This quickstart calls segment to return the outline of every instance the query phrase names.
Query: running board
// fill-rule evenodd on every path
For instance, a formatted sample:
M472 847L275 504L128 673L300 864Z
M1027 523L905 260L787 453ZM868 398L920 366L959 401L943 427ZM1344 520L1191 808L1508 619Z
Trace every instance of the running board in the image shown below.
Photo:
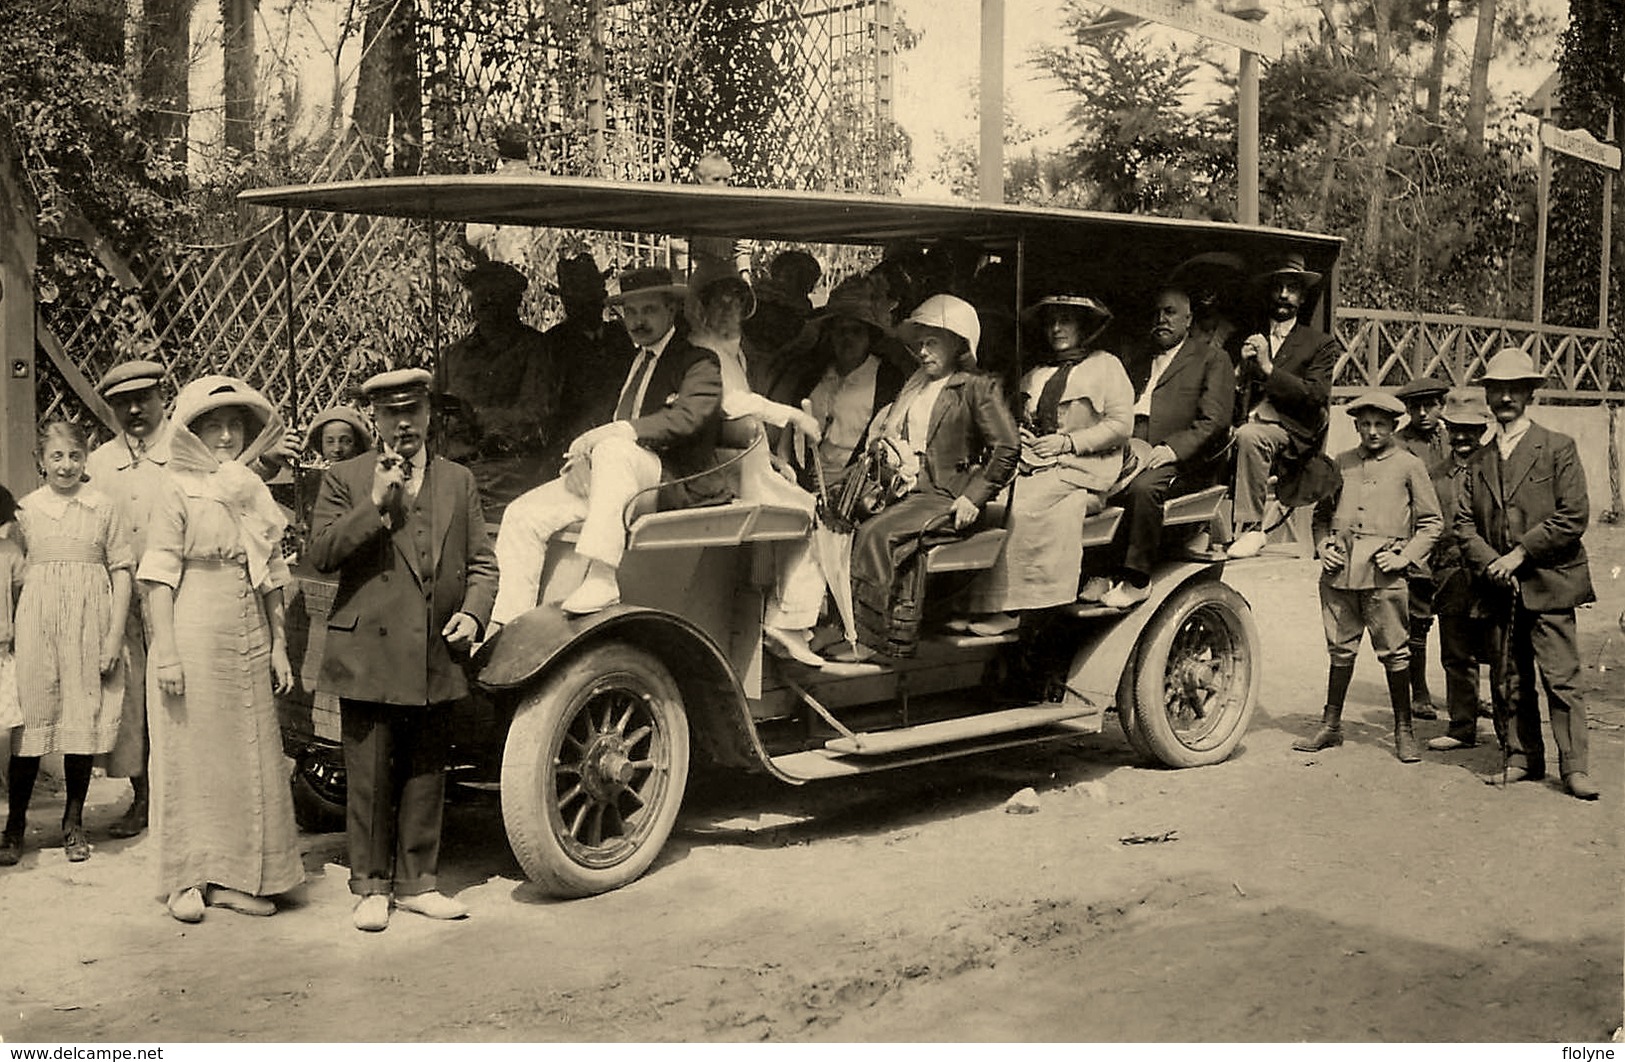
M788 780L802 782L849 777L881 770L909 767L1008 748L1027 746L1046 741L1075 740L1100 732L1097 716L1093 723L1080 719L1069 719L1038 728L993 735L976 741L962 742L948 747L936 746L914 749L887 756L846 756L821 748L774 756L771 761L775 770Z
M825 750L842 755L881 756L909 750L952 743L1034 728L1085 715L1098 714L1094 705L1074 705L1062 706L1030 706L876 732L870 732L834 738L825 742Z

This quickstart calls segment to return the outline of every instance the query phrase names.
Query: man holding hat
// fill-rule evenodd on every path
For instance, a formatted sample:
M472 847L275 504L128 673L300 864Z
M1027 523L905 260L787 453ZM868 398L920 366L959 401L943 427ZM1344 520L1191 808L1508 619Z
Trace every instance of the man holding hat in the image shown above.
M588 429L610 419L619 391L637 349L619 320L605 320L607 291L602 273L591 255L584 252L558 259L557 286L550 289L561 301L565 317L543 333L543 358L552 367L558 382L557 422L550 429L540 470L541 477L557 476L566 444Z
M1298 322L1308 293L1320 283L1322 274L1306 269L1302 254L1287 254L1257 278L1267 297L1269 321L1266 331L1249 336L1243 345L1240 380L1245 421L1236 432L1236 469L1234 495L1234 520L1237 537L1228 551L1231 558L1251 557L1261 551L1267 540L1264 525L1265 493L1273 470L1285 481L1323 448L1327 428L1331 379L1338 351L1337 342L1325 333Z
M139 558L144 551L152 501L165 477L165 466L169 463L171 426L165 415L162 388L165 369L156 362L136 359L113 367L96 387L111 408L120 430L118 435L95 449L86 460L85 473L97 489L112 500L130 534L135 557ZM143 593L139 589L131 595L131 613L124 627L124 641L130 669L125 683L119 734L105 765L109 777L129 777L133 791L132 805L108 830L116 838L136 837L147 828L149 803L145 673L147 654L147 629L143 621Z
M1580 670L1575 623L1575 607L1596 600L1582 538L1589 522L1589 501L1583 468L1573 439L1535 424L1526 414L1536 388L1544 381L1527 352L1510 347L1491 357L1481 381L1495 425L1491 441L1478 453L1463 480L1454 519L1467 565L1499 592L1489 608L1496 732L1505 758L1505 770L1485 778L1486 782L1540 780L1546 769L1536 677L1538 663L1564 786L1578 799L1595 800L1600 793L1588 774L1587 714L1577 681Z
M319 689L339 696L347 788L347 835L356 928L373 932L387 927L391 905L437 919L462 918L467 907L436 890L451 705L467 695L467 682L454 654L465 654L480 637L496 594L497 574L474 477L468 470L426 450L432 377L423 369L404 369L378 374L363 384L383 446L332 466L325 474L312 515L308 552L317 571L338 573L338 585L328 623Z
M1432 479L1447 521L1429 560L1431 579L1431 606L1439 621L1440 658L1445 674L1449 725L1446 733L1429 739L1426 746L1433 751L1450 751L1477 745L1479 663L1482 643L1478 584L1465 562L1453 521L1464 480L1470 472L1492 418L1481 393L1460 391L1451 393L1442 407L1441 418L1450 448L1445 464L1432 469Z
M1323 623L1330 660L1327 695L1321 725L1313 736L1293 744L1298 751L1317 751L1342 745L1341 716L1359 645L1366 631L1385 670L1393 714L1396 757L1405 764L1421 760L1413 730L1408 670L1407 569L1428 555L1443 527L1435 491L1422 461L1393 442L1404 404L1382 391L1370 391L1351 401L1345 409L1354 419L1360 445L1336 456L1335 463L1342 480L1338 492L1316 504L1313 527L1323 572L1319 584Z
M693 345L675 329L688 290L665 268L643 267L621 274L620 293L609 301L620 306L629 337L638 345L638 354L619 393L612 420L578 435L568 447L561 476L516 498L502 521L495 549L503 579L492 618L495 626L510 622L537 604L549 540L577 520L583 522L574 550L590 562L584 582L559 604L566 613L595 613L620 601L618 570L626 542L625 508L643 496L665 509L722 502L732 495L728 474L716 470L715 451L722 421L722 375L717 354Z
M475 329L442 351L439 386L458 407L446 430L447 456L466 465L474 472L485 502L499 513L503 505L536 481L536 468L556 404L555 372L542 334L520 320L520 305L529 280L517 268L502 262L486 262L464 273L461 279L469 293Z
M1431 377L1419 377L1399 387L1394 396L1406 405L1407 421L1395 437L1399 444L1423 461L1433 479L1447 470L1451 460L1449 437L1440 420L1448 384ZM1410 676L1414 719L1435 720L1437 715L1427 683L1427 638L1433 624L1434 580L1425 562L1409 571Z

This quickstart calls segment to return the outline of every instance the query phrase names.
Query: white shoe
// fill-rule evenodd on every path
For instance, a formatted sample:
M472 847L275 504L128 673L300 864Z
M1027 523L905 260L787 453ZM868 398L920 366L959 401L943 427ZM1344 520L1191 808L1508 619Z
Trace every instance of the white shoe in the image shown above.
M560 602L560 608L567 613L579 615L595 613L620 602L617 569L601 562L595 561L590 564L583 582L569 595Z
M455 920L465 918L470 914L467 906L460 901L435 891L405 896L397 895L394 900L394 906L399 909L413 912L432 919L443 920Z
M1446 734L1427 739L1426 746L1429 750L1442 752L1474 747L1476 743L1470 743Z
M992 637L1007 634L1019 628L1021 619L1013 613L995 613L987 617L970 623L968 629L970 633L980 636Z
M1243 533L1230 545L1227 551L1227 556L1231 559L1241 559L1253 557L1260 553L1267 543L1267 536L1263 531L1254 529Z
M809 632L805 630L795 630L770 626L764 626L762 630L765 646L776 655L789 658L808 667L820 668L825 664L825 660L812 651L809 644Z
M382 892L361 896L354 907L352 917L355 928L367 932L378 932L387 928L390 914L390 897Z
M1149 586L1137 588L1125 582L1117 582L1100 600L1100 604L1106 607L1123 610L1131 608L1146 600L1149 595Z
M1111 587L1110 581L1104 577L1090 577L1085 583L1078 597L1078 601L1093 603L1101 600Z

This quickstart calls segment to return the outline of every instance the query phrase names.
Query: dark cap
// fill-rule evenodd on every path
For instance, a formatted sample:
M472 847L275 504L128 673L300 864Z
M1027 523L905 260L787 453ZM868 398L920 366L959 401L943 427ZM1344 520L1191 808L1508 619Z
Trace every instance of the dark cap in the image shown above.
M1408 382L1397 389L1394 395L1402 401L1408 402L1414 399L1441 397L1450 391L1449 384L1432 377L1421 377Z
M429 371L419 368L406 368L379 373L366 380L362 385L362 393L374 409L399 408L412 405L427 398L433 377Z
M504 262L487 261L463 273L460 280L470 292L487 294L498 297L505 296L518 299L528 287L528 278L520 270Z
M591 254L582 253L558 259L557 284L549 289L552 294L588 297L602 297L606 295L604 276Z
M166 369L160 364L147 360L134 360L117 365L104 376L97 387L98 393L105 397L161 386Z

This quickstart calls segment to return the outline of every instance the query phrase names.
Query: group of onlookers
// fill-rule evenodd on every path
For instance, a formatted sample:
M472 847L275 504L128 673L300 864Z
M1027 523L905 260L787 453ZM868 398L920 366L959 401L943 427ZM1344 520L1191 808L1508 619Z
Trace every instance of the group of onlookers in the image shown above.
M949 626L970 635L1006 635L1031 611L1076 602L1128 610L1152 595L1167 500L1234 479L1234 558L1257 554L1283 508L1311 503L1330 671L1321 727L1297 749L1336 748L1357 647L1367 631L1387 673L1398 758L1420 758L1411 719L1434 713L1425 680L1426 634L1438 615L1450 730L1427 744L1443 752L1477 743L1478 659L1490 662L1505 782L1545 773L1535 681L1538 663L1567 790L1592 799L1572 610L1592 597L1583 548L1586 490L1573 440L1529 422L1526 409L1541 377L1522 351L1501 351L1482 375L1487 402L1428 379L1349 402L1360 445L1326 460L1335 342L1302 320L1320 276L1291 255L1255 275L1268 320L1254 333L1239 326L1212 277L1244 268L1233 254L1193 257L1150 294L1144 331L1101 343L1114 313L1087 291L1053 290L1020 312L1048 351L1018 377L977 304L1006 281L958 254L896 258L837 283L821 308L806 298L822 270L804 250L781 254L763 291L753 288L729 255L698 248L690 275L648 266L623 271L613 297L590 255L565 255L557 268L563 321L541 333L520 320L525 273L495 258L465 273L475 328L445 351L437 370L397 369L363 384L372 417L335 405L295 436L264 397L239 379L209 375L183 386L165 416L162 366L138 361L116 367L99 383L120 431L91 454L78 426L52 421L38 437L44 484L0 516L14 531L1 541L0 692L0 732L12 730L8 814L0 843L0 866L18 862L40 757L62 753L67 787L61 842L70 861L89 857L82 813L94 758L133 785L131 809L109 832L130 837L155 824L162 898L176 920L198 921L212 905L265 916L302 877L273 696L294 686L284 623L284 515L263 482L304 445L325 470L308 504L307 559L338 578L318 687L340 698L354 925L379 931L395 909L458 919L467 909L436 889L450 706L468 693L463 659L537 604L554 534L574 523L585 576L557 603L566 614L587 615L617 603L630 515L744 498L856 528L850 552L851 659L914 654L926 617L925 551L983 526L1007 528L999 559L965 588ZM761 617L768 649L806 668L826 667L826 577L806 541L774 543L773 586ZM1110 504L1123 509L1109 549L1084 552L1085 521ZM493 549L484 519L506 508Z

